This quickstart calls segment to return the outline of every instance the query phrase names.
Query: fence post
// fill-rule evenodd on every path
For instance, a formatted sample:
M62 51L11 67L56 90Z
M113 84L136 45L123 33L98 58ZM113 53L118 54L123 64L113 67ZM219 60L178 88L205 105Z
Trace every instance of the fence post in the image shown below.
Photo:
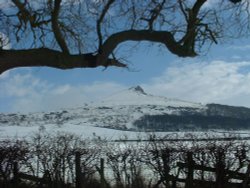
M176 188L177 187L176 182L176 180L172 180L172 188Z
M102 157L100 160L100 169L101 183L101 188L105 188L105 184L104 173L104 160Z
M14 187L18 187L19 179L18 175L19 171L18 162L15 161L13 164L13 179Z
M250 175L250 164L249 164L246 172L245 177L242 183L242 188L247 188L248 186Z
M101 186L100 184L101 188L105 188L105 185L106 181L105 183L104 170L104 160L102 157L100 160L100 169L97 165L96 168L98 172L99 172L101 181Z
M82 188L82 184L81 173L82 175L81 168L81 156L80 152L77 151L75 154L75 170L76 178L75 187L78 188Z
M193 188L193 182L194 172L194 168L193 153L191 152L187 152L187 162L186 162L188 166L188 169L186 181L185 188Z
M203 151L201 151L201 160L202 158L201 162L201 166L205 166L205 162L204 164L206 153ZM204 171L202 168L201 173L201 180L204 181Z
M225 152L222 148L217 151L218 152L217 155L218 155L216 161L217 159L216 170L216 188L224 188L226 183L225 180L226 182L225 176L226 178L225 169Z

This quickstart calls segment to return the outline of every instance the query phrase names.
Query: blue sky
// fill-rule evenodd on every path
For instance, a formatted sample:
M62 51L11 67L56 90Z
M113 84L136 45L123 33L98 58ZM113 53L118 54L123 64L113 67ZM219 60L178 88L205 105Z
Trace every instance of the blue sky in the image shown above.
M104 99L110 95L119 92L136 85L141 85L147 93L155 95L203 103L218 103L239 106L243 106L250 107L250 38L242 38L235 40L230 39L227 43L214 45L206 52L195 58L180 58L168 52L166 48L161 48L156 45L149 45L149 43L141 43L137 46L136 43L126 43L119 46L119 57L123 57L129 65L129 69L111 68L104 70L103 68L91 69L78 69L63 71L50 68L21 68L8 71L0 75L0 112L26 112L48 111L71 107L79 107L90 101L96 101ZM211 6L219 0L211 0L207 2L207 6ZM7 1L0 0L3 9L7 7ZM22 46L28 45L27 39Z
M140 44L133 53L127 52L124 47L124 55L128 62L130 69L109 68L105 70L103 68L91 69L79 69L63 71L49 68L28 68L16 69L6 72L0 76L0 112L29 112L48 111L71 107L79 107L90 101L96 101L101 100L110 95L121 91L132 86L141 85L147 93L160 96L204 103L218 103L239 106L243 106L250 107L250 39L241 39L227 44L220 44L213 46L207 53L195 58L180 58L171 54L165 49L153 46L149 47L144 43Z

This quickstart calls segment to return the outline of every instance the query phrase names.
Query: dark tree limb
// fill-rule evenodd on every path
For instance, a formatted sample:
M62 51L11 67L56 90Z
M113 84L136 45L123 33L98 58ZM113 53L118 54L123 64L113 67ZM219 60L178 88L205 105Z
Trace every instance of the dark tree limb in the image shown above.
M201 20L199 20L198 15L200 11L201 8L207 0L197 0L191 9L188 10L188 15L185 14L186 19L187 23L186 33L183 38L178 42L183 43L183 46L187 48L186 49L190 50L191 52L194 51L196 38L197 34L196 31L197 27Z
M25 6L27 2L26 1L23 3L22 4L20 0L12 0L13 4L18 8L19 12L17 14L18 20L19 18L20 25L18 26L19 28L20 29L23 25L24 24L25 29L28 22L29 22L31 27L34 28L39 27L43 25L45 25L51 22L51 19L43 20L39 20L37 14L37 12L32 13L32 11L29 11Z
M104 18L110 7L115 1L116 0L109 0L105 6L98 20L97 21L96 30L97 28L97 33L99 41L99 51L101 47L102 46L103 40L101 29L101 23L102 23Z
M102 47L101 54L99 54L98 62L99 61L103 63L109 56L118 45L124 42L129 41L145 41L161 43L165 45L169 51L176 55L180 57L192 57L198 55L193 51L187 50L186 46L183 46L178 43L174 38L173 34L169 32L165 31L160 31L140 30L126 30L128 31L124 31L116 33L110 36L104 43Z
M56 40L58 44L63 52L69 54L69 50L67 46L66 42L60 30L60 27L58 22L59 12L60 12L61 0L55 0L54 3L54 8L51 14L52 20L51 18L52 24L52 29Z
M188 16L186 11L186 7L184 7L184 3L186 3L182 0L178 0L178 1L180 8L180 9L182 13L185 18L186 22L188 22Z
M113 58L109 58L115 48L120 44L127 41L146 41L162 43L166 46L168 50L177 55L181 57L192 57L196 55L196 52L191 52L177 42L176 41L171 33L166 31L160 31L138 30L127 30L112 35L106 40L102 46L102 52L96 55L92 54L85 54L71 55L67 53L45 48L34 49L24 50L4 50L0 51L0 74L7 70L14 68L21 67L33 67L44 66L62 69L85 68L92 68L100 66L104 66L106 67L111 66L122 67L126 67L126 65Z
M16 4L14 5L18 8L19 12L17 14L18 18L20 22L21 25L23 21L25 25L26 23L27 25L28 20L29 22L33 22L33 17L32 15L25 7L26 2L22 3L21 2L20 0L12 0L13 4Z
M97 60L97 55L87 54L82 54L72 55L66 54L62 52L45 48L37 48L39 49L17 50L0 50L0 74L10 69L21 67L45 67L43 66L49 67L66 70L66 69L81 68L94 68L100 66L107 66L126 67L126 65L114 59L108 58L105 63Z
M100 66L104 66L106 67L110 66L123 67L127 66L114 58L109 58L109 57L117 46L122 43L128 41L147 41L161 43L165 45L168 50L172 53L177 55L181 57L192 57L197 55L195 51L191 51L176 41L171 33L166 31L160 31L138 30L128 30L113 34L106 40L102 46L101 53L95 55L90 53L86 54L71 55L67 53L45 48L34 49L24 50L4 50L0 51L0 74L7 70L18 67L31 67L44 66L62 69L85 68L92 68Z
M171 26L161 27L169 30L159 31L155 31L153 25L161 21L157 18L163 15L165 19L169 15L164 15L167 9L165 5L167 1L163 0L159 1L152 1L156 7L150 13L148 21L149 29L143 29L146 24L141 24L141 20L138 20L137 30L124 28L116 33L111 34L115 30L107 28L105 35L102 32L102 26L105 17L111 6L120 6L119 4L115 4L116 0L107 0L103 6L98 18L96 18L96 22L90 23L91 28L87 23L86 28L78 32L86 31L87 37L96 35L91 48L87 48L87 50L95 48L97 54L90 53L88 54L70 54L70 50L68 46L69 42L63 33L71 33L65 30L64 24L72 20L66 20L69 18L63 16L65 9L61 9L63 5L62 0L47 1L54 4L48 4L49 11L43 19L48 19L41 22L34 16L40 12L35 12L27 8L26 1L16 0L11 0L18 9L20 14L15 16L21 16L25 23L27 22L31 24L31 28L27 28L27 30L37 26L33 24L42 24L51 23L49 30L50 37L54 37L61 51L46 48L11 50L0 50L0 74L7 70L17 67L29 67L44 66L65 69L93 67L102 66L109 66L126 67L126 65L120 62L112 55L117 46L123 42L132 41L140 42L141 41L146 41L154 43L162 43L171 53L181 57L192 57L196 56L197 44L201 44L201 41L211 41L216 43L216 29L212 30L209 24L203 23L204 19L201 15L202 11L201 8L207 0L196 0L191 5L182 0L178 0L173 4L181 9L175 13L180 16L184 14L183 27L177 32L179 27L176 23L172 23L173 30L171 24L171 20L167 20ZM136 8L138 4L132 6L133 16L132 26L137 21ZM99 43L98 49L96 49L95 41ZM172 16L175 14L170 8ZM78 33L76 34L81 35L86 33ZM84 20L83 26L86 26ZM126 11L130 10L129 6ZM65 14L68 15L67 10ZM91 32L95 29L94 33Z
M228 0L235 4L238 3L242 2L240 1L242 0Z

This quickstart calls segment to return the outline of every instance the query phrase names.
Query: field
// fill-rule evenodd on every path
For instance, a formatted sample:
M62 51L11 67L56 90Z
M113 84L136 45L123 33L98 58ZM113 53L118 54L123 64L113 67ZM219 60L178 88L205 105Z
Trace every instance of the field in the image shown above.
M7 188L16 187L74 187L79 188L86 187L98 187L102 188L110 187L115 188L126 187L131 188L135 187L139 188L164 187L168 188L173 187L215 187L219 188L226 187L248 187L250 170L249 165L250 158L248 136L248 132L217 132L211 131L206 133L196 132L168 132L148 133L123 131L87 126L67 125L61 126L50 124L52 125L27 127L15 126L6 126L0 128L1 132L0 153L1 158L0 165L1 187Z

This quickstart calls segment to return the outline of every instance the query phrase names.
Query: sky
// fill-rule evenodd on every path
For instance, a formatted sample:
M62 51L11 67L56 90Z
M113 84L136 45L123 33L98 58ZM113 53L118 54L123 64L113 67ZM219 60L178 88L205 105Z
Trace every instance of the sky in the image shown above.
M126 59L129 65L129 69L116 68L78 69L68 70L64 71L50 68L22 68L10 70L0 75L0 112L9 113L14 113L19 112L23 113L47 111L52 111L64 108L81 107L86 103L92 101L99 101L104 99L110 95L121 92L131 87L139 85L148 93L153 95L162 96L194 102L198 102L203 104L210 103L217 103L229 105L250 107L250 39L241 39L225 44L220 44L212 46L207 52L195 58L180 58L161 48L142 44L137 47L136 52L131 53L126 51L127 56Z
M102 68L90 69L59 70L50 68L20 68L7 71L0 75L0 113L14 113L19 112L23 113L47 111L52 111L64 108L80 107L89 102L102 100L111 95L122 91L131 87L139 85L148 93L154 95L178 99L205 104L210 103L217 103L229 105L250 107L250 38L242 38L235 40L231 40L225 43L221 43L214 45L207 51L194 58L181 58L174 55L167 51L167 49L145 43L141 43L137 45L133 43L127 43L119 46L122 56L129 65L129 69L110 67L106 69ZM207 6L211 6L218 0L211 0ZM2 6L7 2L0 0ZM127 46L133 47L132 51Z

